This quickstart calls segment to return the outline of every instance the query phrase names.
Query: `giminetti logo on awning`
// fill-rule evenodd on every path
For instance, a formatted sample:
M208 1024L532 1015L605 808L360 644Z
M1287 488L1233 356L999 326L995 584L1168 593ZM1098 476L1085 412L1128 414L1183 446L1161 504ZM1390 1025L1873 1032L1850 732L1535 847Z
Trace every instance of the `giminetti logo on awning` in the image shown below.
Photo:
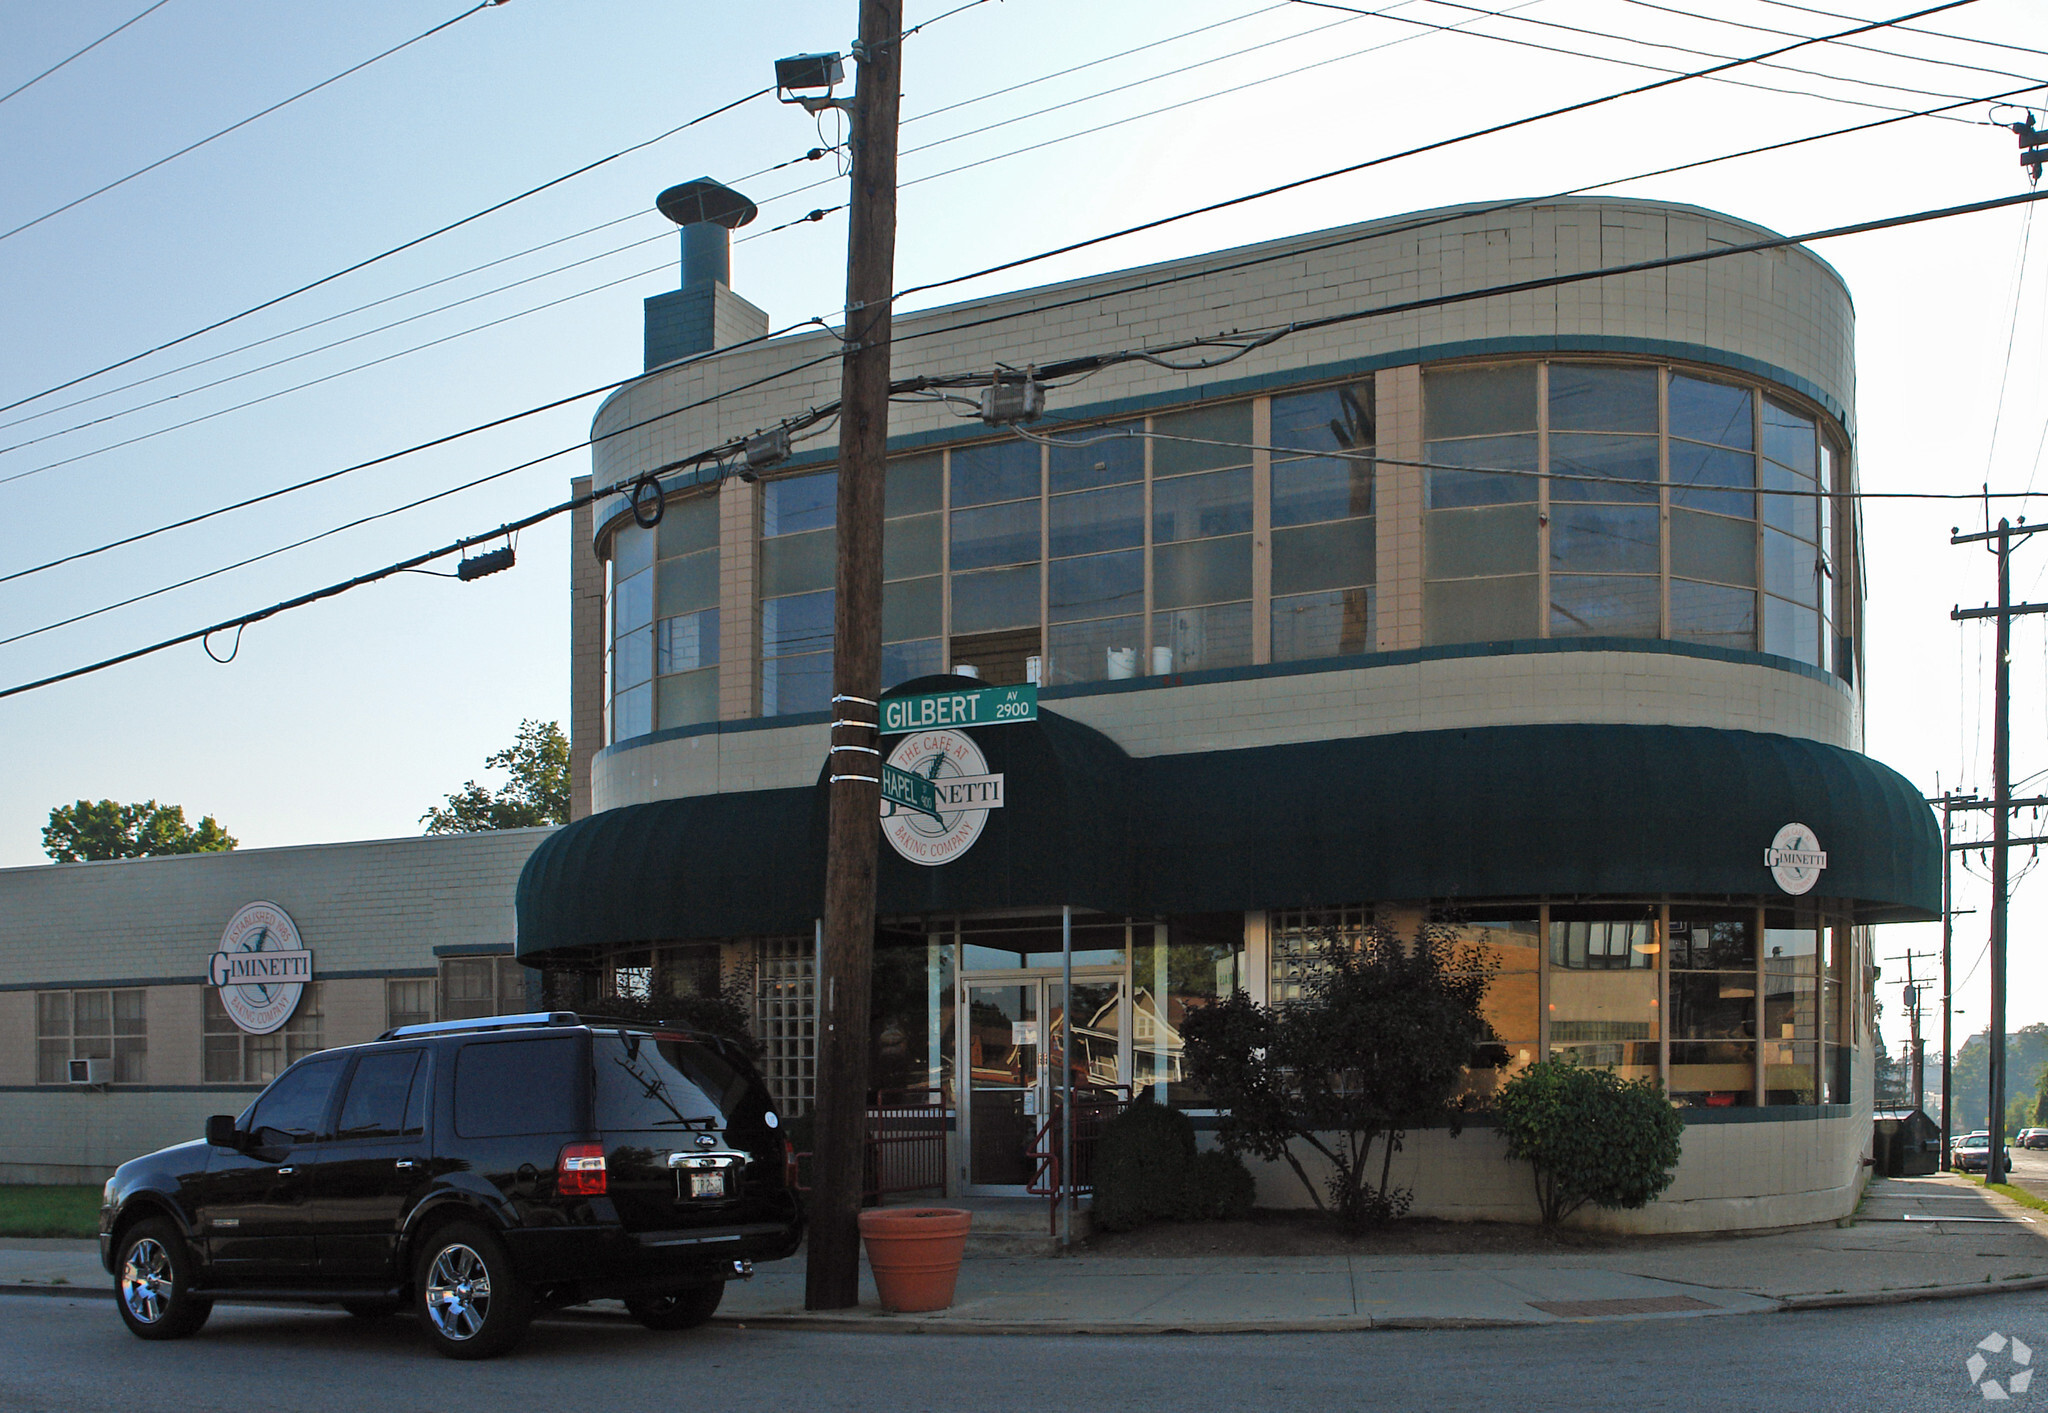
M1812 830L1800 823L1790 823L1781 828L1764 854L1764 863L1782 890L1789 894L1798 895L1811 891L1828 862L1828 854L1819 848Z

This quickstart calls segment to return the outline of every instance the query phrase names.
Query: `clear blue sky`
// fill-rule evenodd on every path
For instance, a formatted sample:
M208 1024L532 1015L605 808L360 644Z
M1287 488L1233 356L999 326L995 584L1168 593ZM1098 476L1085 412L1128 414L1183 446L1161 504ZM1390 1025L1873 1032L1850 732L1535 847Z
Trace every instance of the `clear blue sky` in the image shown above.
M1526 46L1544 45L1681 70L1770 47L1775 36L1621 0L1539 0L1473 26L1524 45L1424 28L1473 21L1472 8L1414 0L1379 18L1262 0L988 0L907 41L900 285L919 282L1655 77L1655 71ZM633 373L639 365L641 298L675 285L673 229L649 208L660 187L705 173L740 185L763 205L758 232L840 199L827 162L756 175L819 142L811 118L763 99L323 289L1 419L0 573ZM518 0L480 14L225 138L0 243L0 402L9 402L257 303L754 90L779 54L848 47L854 0L748 5ZM528 717L567 717L567 522L525 533L516 571L472 584L412 575L249 629L231 666L215 666L194 645L0 705L0 867L36 864L49 807L78 798L160 799L217 816L249 847L404 834ZM2040 486L2048 365L2048 231L2015 278L2026 218L2010 212L1826 244L1858 300L1862 482L1867 490ZM0 230L18 225L460 12L462 1L366 0L344 7L175 0L0 106ZM1939 102L1796 72L1745 70L1740 78L1873 105L1696 82L1034 265L948 299L1457 201L1548 192ZM1906 503L1870 506L1869 750L1925 787L1988 785L1988 633L1946 617L1992 592L1989 561L1945 542L1976 510ZM1983 107L1609 190L1704 204L1789 232L2024 190L2013 140ZM67 568L0 585L0 638L152 588L581 440L588 401ZM24 681L272 602L558 500L586 458L574 455L76 626L0 647L0 681ZM1861 41L1918 58L1815 46L1781 63L1910 89L1979 96L2048 76L2048 57L1895 32ZM838 307L845 226L835 217L738 244L735 287L783 323ZM148 0L0 2L0 93L144 9ZM2048 769L2048 631L2034 618L2016 634L2016 774ZM2048 877L2016 895L2014 1021L2048 1020ZM1918 23L2048 51L2048 12L2018 0L1984 0ZM1765 0L1677 0L1727 21L1815 35L1845 23ZM197 385L478 294L474 301L207 390ZM2047 541L2022 553L2017 590L2042 597ZM55 406L217 354L218 360L61 411ZM406 349L555 299L567 302L417 352ZM1884 931L1880 955L1932 944L1931 927ZM456 273L624 216L632 219L475 273ZM1959 997L1965 1031L1985 1017L1981 968ZM173 431L166 427L332 374L331 380ZM1163 39L1153 48L993 97L987 94ZM1960 926L1962 969L1981 951L1982 913ZM911 3L913 22L952 5Z

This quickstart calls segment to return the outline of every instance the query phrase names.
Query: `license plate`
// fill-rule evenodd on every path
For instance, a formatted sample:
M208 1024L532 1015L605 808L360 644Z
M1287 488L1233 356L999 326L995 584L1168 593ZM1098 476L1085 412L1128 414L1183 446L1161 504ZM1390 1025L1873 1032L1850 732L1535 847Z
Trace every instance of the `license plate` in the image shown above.
M688 1174L690 1187L690 1196L694 1198L722 1198L725 1194L725 1174L721 1171L701 1171Z

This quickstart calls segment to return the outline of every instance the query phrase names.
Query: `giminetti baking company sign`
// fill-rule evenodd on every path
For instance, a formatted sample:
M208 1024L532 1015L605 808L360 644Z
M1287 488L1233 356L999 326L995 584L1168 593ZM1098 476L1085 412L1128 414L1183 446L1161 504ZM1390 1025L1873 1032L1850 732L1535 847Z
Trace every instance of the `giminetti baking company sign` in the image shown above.
M225 928L219 949L209 958L208 981L218 989L223 1008L242 1031L257 1035L272 1033L288 1021L299 1004L305 986L314 979L313 953L305 948L293 922L284 909L270 902L252 902L240 908Z
M1827 867L1828 856L1819 846L1812 830L1801 823L1790 823L1780 829L1764 853L1764 863L1781 889L1788 894L1799 895L1809 892L1817 883L1821 872Z
M985 827L990 811L1004 806L1004 775L990 772L978 745L964 733L950 730L915 731L904 738L886 758L885 767L918 782L913 788L886 792L881 805L881 826L885 838L900 856L915 864L938 867L971 849Z

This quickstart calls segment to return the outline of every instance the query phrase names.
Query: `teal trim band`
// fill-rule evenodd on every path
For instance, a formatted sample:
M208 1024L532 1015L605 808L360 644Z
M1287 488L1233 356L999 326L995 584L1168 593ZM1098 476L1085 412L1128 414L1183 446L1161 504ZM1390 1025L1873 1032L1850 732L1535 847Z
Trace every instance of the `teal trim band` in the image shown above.
M1390 668L1451 659L1591 652L1612 652L1680 657L1781 670L1851 692L1848 683L1821 669L1783 656L1661 639L1577 638L1441 645L1433 647L1040 688L1040 700L1051 701L1220 683L1283 678L1330 671ZM617 742L598 751L594 759L609 759L625 752L688 737L807 726L828 722L830 713L819 712L706 723L669 729Z
M437 958L457 958L499 956L512 956L514 947L509 943L494 944L474 944L438 945L433 948L433 955Z
M1382 369L1476 357L1514 355L1562 356L1616 354L1669 359L1714 367L1776 383L1822 406L1854 447L1853 411L1833 392L1791 371L1748 355L1687 342L1614 335L1500 337L1458 341L1239 378L1059 409L1053 419L1058 422L1093 422L1163 411L1190 404L1265 393L1377 372ZM943 428L891 438L888 445L890 455L949 447L988 439L995 432L978 424L964 428ZM836 448L797 453L776 468L776 474L830 466L836 462ZM700 469L662 479L664 496L713 484ZM594 542L601 543L631 512L623 507L595 526Z

